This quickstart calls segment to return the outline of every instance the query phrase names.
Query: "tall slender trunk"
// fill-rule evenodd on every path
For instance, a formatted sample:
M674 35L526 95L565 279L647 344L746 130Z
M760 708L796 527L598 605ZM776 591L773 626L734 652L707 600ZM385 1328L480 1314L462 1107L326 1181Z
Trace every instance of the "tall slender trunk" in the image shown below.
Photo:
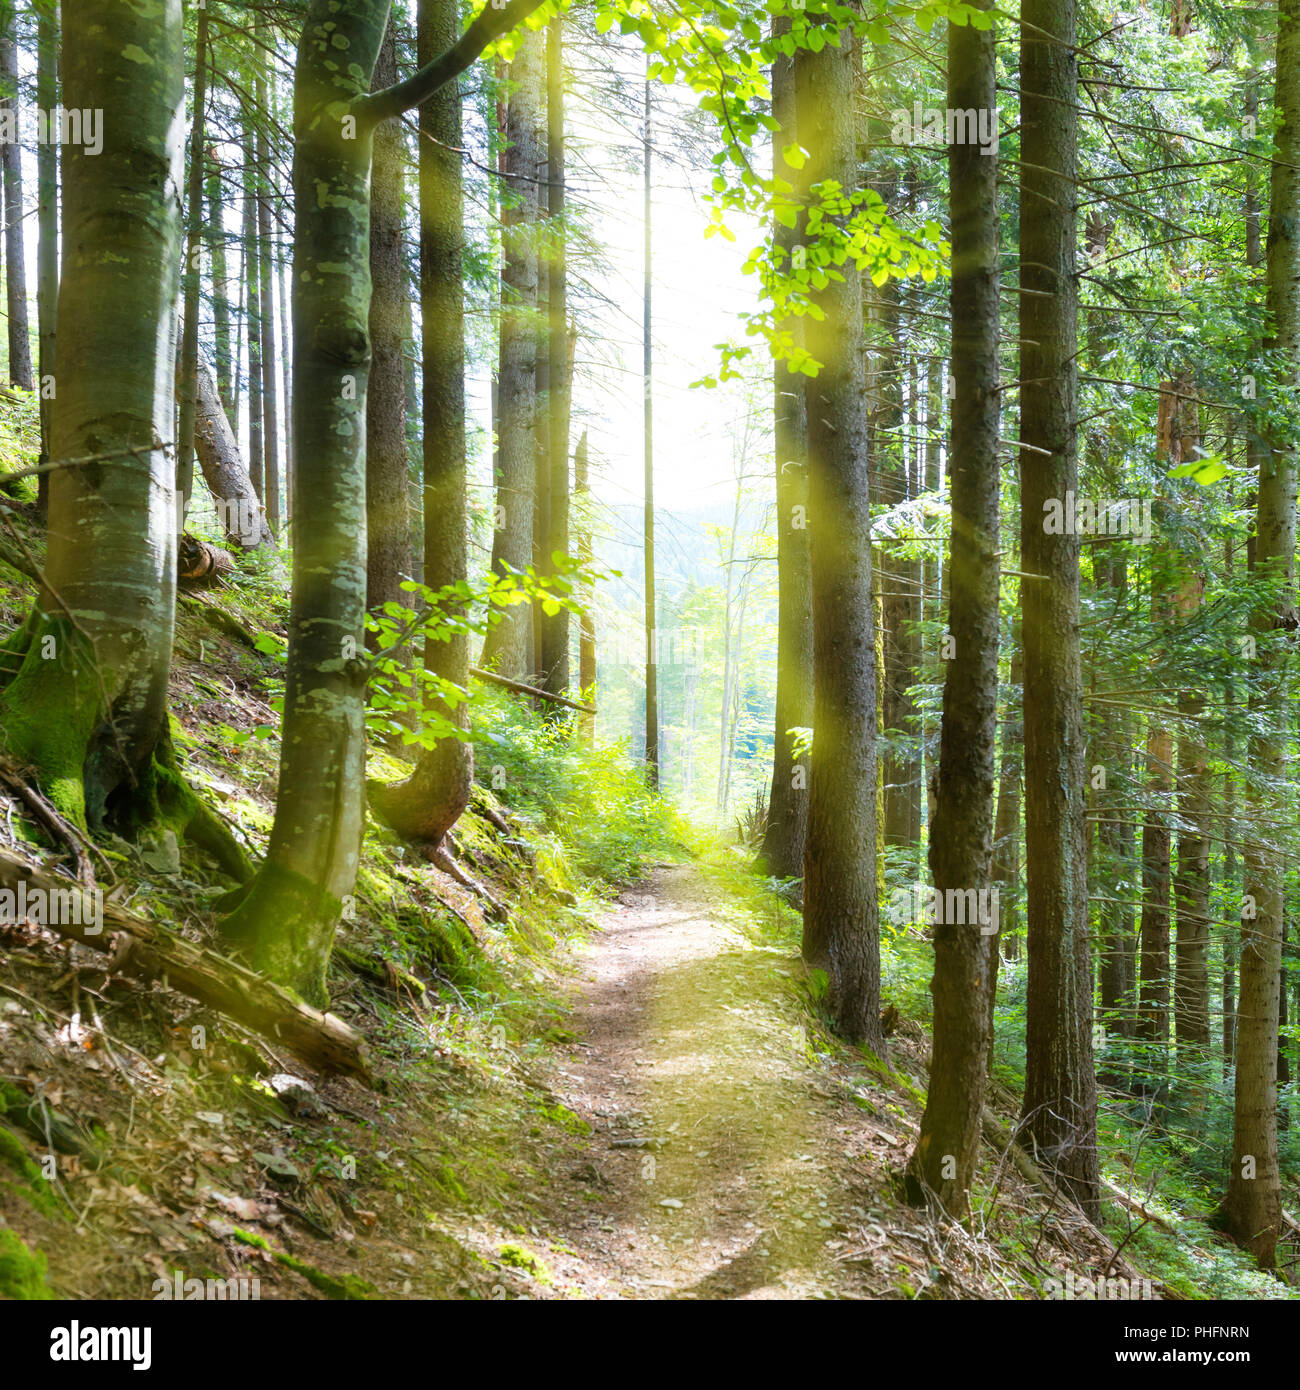
M275 269L280 330L280 345L282 396L284 402L283 421L284 458L281 499L285 514L285 524L292 524L292 508L293 438L291 405L292 397L292 381L291 366L293 353L291 337L291 321L289 312L285 269L278 264Z
M796 759L791 730L812 725L812 645L804 394L800 379L780 359L773 364L778 592L778 622L773 769L764 839L759 859L765 873L782 879L802 876L808 812L808 753ZM773 133L773 167L779 169L782 149L798 142L793 58L777 54L772 67L773 116L781 129ZM798 234L777 221L774 226L775 243L787 262L793 254ZM772 25L774 39L790 31L790 19L776 16ZM800 341L800 321L792 318L785 327Z
M548 577L553 570L547 551L550 517L550 445L549 432L551 369L549 329L549 229L545 228L544 214L545 204L544 190L549 182L544 149L538 172L539 212L539 239L535 361L535 402L533 422L533 454L534 458L532 564L538 577ZM531 606L533 669L530 680L535 686L545 686L542 670L543 626L544 613L541 602Z
M643 372L644 521L643 526L644 562L645 693L645 764L650 785L657 786L659 779L659 734L655 543L653 428L652 257L652 113L651 84L647 77L644 86L643 160Z
M971 903L968 893L985 894L991 887L998 693L999 557L999 223L996 194L997 162L972 143L949 147L952 218L952 369L957 388L953 405L951 592L949 630L956 647L945 674L936 803L929 855L936 901ZM992 911L972 922L973 913L944 911L935 925L934 1022L930 1083L918 1143L908 1168L914 1197L931 1196L955 1219L965 1214L979 1150L988 1053L992 1035L991 997L996 981L998 923ZM948 107L991 112L996 110L995 31L953 25L948 29Z
M51 139L37 146L38 202L38 383L40 394L41 446L40 463L50 461L51 411L49 391L54 379L58 284L58 147ZM49 117L58 105L58 19L57 0L39 0L37 7L37 105ZM38 510L43 517L48 513L49 474L40 474L38 486Z
M1009 959L1016 957L1021 926L1020 893L1021 864L1020 857L1023 731L1022 693L1023 669L1020 622L1014 621L1009 678L1011 692L1003 710L997 804L994 829L992 877L999 887L1000 944L1006 948Z
M1244 890L1240 949L1232 1164L1220 1216L1228 1235L1252 1252L1263 1269L1275 1267L1281 1202L1277 1146L1277 1060L1285 863L1279 851L1248 826L1244 860ZM1264 578L1283 584L1273 604L1256 612L1253 621L1261 677L1251 688L1249 758L1252 780L1247 789L1249 820L1264 827L1285 814L1278 791L1285 779L1285 721L1290 699L1281 649L1285 631L1295 626L1296 452L1289 436L1264 437L1260 453L1254 569ZM1300 347L1300 0L1279 0L1275 106L1280 122L1274 137L1267 241L1267 315L1272 327L1271 348L1281 366L1278 392L1296 390Z
M884 839L887 846L915 851L919 835L919 767L913 750L915 706L908 689L916 682L918 658L915 642L919 578L915 564L902 556L896 543L882 542L879 563L884 656L881 684L886 749L883 759L884 793ZM909 493L904 439L902 323L899 309L901 292L897 281L890 281L875 291L877 306L874 317L879 334L877 382L874 397L878 404L873 452L879 501L890 508L906 501Z
M201 274L201 245L204 222L205 118L208 57L208 17L206 9L199 9L196 26L195 72L194 80L186 215L187 227L183 283L183 321L180 368L179 435L177 449L177 487L183 515L188 509L193 487L195 419L196 415Z
M590 568L593 552L591 525L591 498L589 480L588 432L584 429L575 452L574 469L574 494L578 515L576 557L583 569ZM594 604L594 584L588 580L582 586L579 632L579 686L587 703L595 693L597 676L596 639ZM583 712L579 721L580 736L590 746L594 738L595 716Z
M258 268L264 467L266 514L273 533L278 535L281 524L281 495L279 459L278 390L278 358L276 342L276 310L274 276L274 249L270 208L272 160L266 125L274 115L269 97L265 58L261 57L255 89L263 117L259 124L257 137L258 165L257 174Z
M259 499L266 500L264 465L261 326L260 321L260 258L258 230L258 174L256 162L256 139L252 117L245 111L243 137L244 172L243 195L243 259L248 370L248 471Z
M548 25L546 61L547 117L547 210L551 225L551 251L548 276L549 408L547 420L550 488L544 557L549 567L552 555L569 552L569 516L570 500L569 441L574 340L568 325L567 238L564 219L566 186L563 45L563 20L556 16ZM543 614L539 662L546 689L561 694L570 684L570 629L568 608L561 607L554 615Z
M400 121L387 121L376 130L371 184L369 265L372 288L369 315L371 362L366 417L367 606L373 613L386 603L404 604L407 597L400 586L411 573L405 383L402 318L406 287L402 248L404 142ZM397 79L395 20L390 16L373 79L376 89L392 85Z
M232 388L232 350L231 311L224 216L224 198L220 165L214 157L209 157L206 189L207 211L207 243L212 285L215 348L214 361L218 394L224 409L231 414L235 398Z
M1104 791L1096 798L1098 867L1102 884L1133 881L1134 833L1124 804L1131 798L1130 775L1131 753L1129 712L1111 703L1101 703L1099 715L1098 758L1106 779ZM1135 1029L1136 991L1136 941L1134 908L1129 900L1103 900L1099 905L1099 968L1101 1020L1106 1031L1121 1037L1132 1037ZM1099 595L1109 606L1108 611L1121 616L1127 609L1127 560L1117 547L1107 546L1094 553L1093 570ZM1121 893L1108 889L1107 899L1118 899Z
M24 215L20 142L16 139L0 144L0 163L3 167L5 234L5 272L7 296L9 378L13 385L30 391L34 385L29 334L24 243ZM0 87L7 94L0 98L0 112L13 116L17 114L18 67L14 7L8 4L3 11L3 28L0 32Z
M294 450L292 419L292 368L293 348L286 282L289 278L288 268L291 258L282 254L274 267L280 327L279 341L280 347L283 417L284 461L281 494L286 524L292 524L292 481ZM288 190L282 186L280 190L282 207L289 207Z
M504 166L508 176L502 197L511 200L502 215L503 269L498 400L499 407L497 491L498 525L494 535L492 568L525 571L533 559L535 463L537 256L535 223L538 215L539 115L541 93L542 37L535 31L524 31L509 66L512 88L506 108ZM487 636L481 660L511 679L524 680L533 675L533 617L527 603L506 608Z
M419 151L421 346L423 366L423 583L436 593L465 581L468 573L468 524L465 447L463 218L461 97L458 84L449 84L419 109ZM378 791L376 805L385 819L407 837L437 847L468 803L473 775L473 745L451 735L422 753L410 778ZM454 43L460 28L458 0L421 0L417 29L418 62L422 65ZM469 642L467 633L454 633L447 642L427 641L423 654L425 668L464 691L469 683ZM466 707L437 703L437 711L461 729L467 726Z
M1077 490L1077 364L1076 202L1077 72L1075 0L1025 0L1020 48L1022 97L1020 286L1021 388L1021 492L1021 592L1025 677L1024 687L1028 961L1025 1126L1039 1153L1091 1220L1099 1219L1099 1167L1096 1130L1097 1099L1092 1050L1092 975L1089 946L1085 803L1085 742L1079 644L1079 537L1046 532L1047 503L1063 506L1067 493Z
M820 314L805 321L806 348L822 368L806 385L814 668L814 733L804 879L804 958L828 972L830 1007L841 1034L882 1054L886 1048L879 1007L879 907L875 854L864 848L876 845L876 713L877 687L866 416L861 346L862 306L860 278L851 261L811 297ZM795 54L795 76L800 145L809 152L800 186L813 191L832 179L844 190L856 187L855 68L860 68L861 54L857 43ZM829 264L831 249L818 244L809 251L813 263ZM825 16L809 16L809 23L826 24Z

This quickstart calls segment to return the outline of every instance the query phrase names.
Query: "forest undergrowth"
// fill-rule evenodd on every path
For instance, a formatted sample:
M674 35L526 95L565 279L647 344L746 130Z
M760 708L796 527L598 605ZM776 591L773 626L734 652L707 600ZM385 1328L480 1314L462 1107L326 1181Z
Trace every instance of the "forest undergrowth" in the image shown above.
M152 1298L215 1287L264 1298L762 1296L1047 1297L1057 1281L1107 1278L1152 1297L1285 1297L1290 1293L1209 1229L1214 1169L1199 1154L1221 1138L1225 1097L1209 1084L1197 1124L1176 1128L1124 1098L1103 1101L1105 1223L1098 1232L1046 1185L1010 1139L1020 1104L1023 979L1018 962L1003 965L991 1105L968 1227L906 1205L898 1179L919 1127L926 1083L929 942L915 929L897 930L883 948L889 1063L836 1041L826 1018L824 978L798 962L798 915L777 883L754 876L750 848L691 826L652 792L622 748L584 749L569 727L495 692L475 701L473 728L479 784L452 838L469 887L369 822L355 902L348 906L329 981L332 1010L367 1037L377 1085L317 1074L272 1039L29 922L0 927L0 1041L0 1297ZM185 776L256 859L272 822L286 583L275 557L216 591L181 598L171 689L172 737ZM151 841L100 840L96 854L109 899L192 940L210 942L216 906L230 886L214 862L164 829ZM19 799L7 796L0 831L10 852L52 866L62 851ZM32 581L7 563L0 571L0 617L20 622ZM9 543L40 562L28 503L7 509ZM642 1001L599 1018L581 991L601 981ZM643 925L658 944L621 963L609 953ZM372 751L371 777L402 775L396 751Z

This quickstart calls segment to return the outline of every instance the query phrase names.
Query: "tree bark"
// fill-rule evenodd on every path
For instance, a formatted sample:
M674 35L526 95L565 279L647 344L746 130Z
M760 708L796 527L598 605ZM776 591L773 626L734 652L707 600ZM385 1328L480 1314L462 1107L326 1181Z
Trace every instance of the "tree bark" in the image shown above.
M38 385L40 389L41 447L39 463L50 462L50 402L47 390L54 381L58 283L58 147L48 140L37 149L38 205ZM37 7L37 105L43 112L52 113L58 104L58 21L57 0L39 0ZM38 512L44 518L48 511L48 474L42 473L38 483Z
M399 587L412 573L409 526L409 501L402 312L406 286L402 251L404 138L399 121L388 121L376 130L370 206L370 271L372 286L369 314L371 360L366 419L367 606L373 613L386 603L407 604L409 596ZM391 15L373 77L376 88L390 86L397 81L396 32Z
M177 447L177 489L183 517L188 510L192 492L199 341L199 324L203 214L206 87L208 59L208 17L206 9L200 9L196 24L195 76L194 80L186 214L187 227L183 283L183 320L179 385L179 435Z
M436 593L465 581L468 574L464 380L463 193L459 150L462 140L461 99L458 84L450 84L421 107L419 158L421 243L420 279L423 371L424 585ZM421 755L413 774L402 782L373 790L372 801L380 815L404 836L436 849L468 805L473 775L473 746L453 735ZM451 46L460 30L457 0L421 0L417 29L418 61L422 65ZM423 656L426 669L464 691L469 683L469 635L457 632L446 642L428 641ZM440 712L458 727L467 727L465 707L440 705Z
M1085 803L1085 743L1079 645L1079 537L1046 533L1045 504L1077 489L1077 366L1076 200L1077 72L1075 0L1025 0L1020 48L1022 97L1020 285L1021 391L1021 471L1021 592L1025 677L1024 687L1028 962L1025 1126L1039 1153L1091 1221L1099 1220L1099 1166L1096 1131L1097 1100L1092 1050L1092 975L1089 946Z
M547 211L551 226L551 254L548 269L548 320L549 388L548 433L549 475L548 520L543 556L550 571L555 553L568 555L570 498L569 443L574 338L569 329L567 297L567 261L564 80L563 49L563 18L552 18L547 29L546 71L547 109ZM570 629L568 608L562 607L554 615L542 614L539 663L547 690L562 694L570 685Z
M242 966L126 911L113 902L104 902L100 932L86 931L84 926L50 924L50 929L67 939L114 955L113 972L165 979L168 985L256 1030L314 1068L327 1073L350 1075L370 1084L373 1080L364 1037L335 1015L317 1012ZM49 893L81 892L73 882L34 868L14 856L0 850L0 887L16 892L21 882ZM94 925L93 905L86 903L82 921Z
M238 451L238 444L229 419L220 399L213 370L205 358L200 354L196 377L197 390L195 444L200 467L216 507L218 520L228 539L247 551L271 543L273 538L260 501Z
M3 167L5 231L5 270L7 297L9 378L13 385L29 391L34 387L29 333L24 244L24 217L20 142L15 139L0 146L0 163ZM7 5L0 34L0 88L15 95L0 96L0 111L17 115L18 69L16 35L16 14L12 5Z
M778 621L773 768L766 826L759 861L764 873L781 879L802 877L807 829L809 754L795 759L791 729L812 727L812 636L804 393L801 381L780 359L773 364L778 590ZM777 54L772 67L773 116L781 128L773 134L773 168L781 169L781 151L798 140L793 58ZM787 265L797 242L797 231L774 223L774 240ZM772 26L774 39L790 31L789 17L775 17ZM785 326L800 342L800 320L791 318Z
M542 59L541 34L525 30L510 64L511 91L506 113L504 165L507 177L502 199L509 199L502 216L503 266L499 377L499 465L497 479L498 524L494 536L492 563L494 570L525 572L533 558L535 461L537 257L535 225L538 213L539 121ZM506 607L485 640L481 664L521 681L533 674L533 619L528 603Z
M184 102L181 2L168 0L143 12L103 0L86 0L63 37L61 85L92 109L131 113L131 120L105 120L103 151L94 157L75 145L65 147L58 392L50 403L51 453L65 459L132 452L119 460L56 470L51 476L46 579L28 623L25 659L0 700L0 723L9 755L34 770L47 797L65 818L83 827L106 820L128 831L156 811L161 777L176 778L155 764L166 730L166 695L173 636L176 574L173 345L169 330L178 286ZM137 51L148 56L146 64L123 56Z
M645 82L642 151L643 173L643 306L642 340L643 356L643 562L645 661L645 765L649 786L658 787L660 773L656 593L653 416L652 265L652 108L651 85L648 77ZM725 766L726 751L724 746L721 757Z
M584 429L575 452L574 489L579 521L576 546L577 558L585 570L592 564L593 548L591 529L591 498L589 480L588 432ZM597 668L594 600L594 582L585 582L582 587L579 629L579 687L585 699L594 699L597 679ZM595 717L584 715L579 724L580 738L589 747L594 739Z
M1250 693L1248 817L1240 946L1232 1161L1220 1218L1228 1235L1254 1254L1261 1268L1274 1268L1282 1218L1277 1143L1277 1063L1285 862L1277 849L1250 829L1249 820L1263 827L1281 818L1289 697L1284 665L1284 634L1296 627L1294 586L1296 526L1297 464L1295 446L1287 435L1264 436L1260 452L1254 568L1262 578L1283 585L1273 604L1254 613L1252 623L1261 672ZM1274 137L1267 242L1267 316L1274 332L1267 345L1283 365L1275 388L1282 393L1296 390L1300 352L1300 52L1300 0L1279 0L1275 105L1280 122Z
M231 311L224 213L224 197L220 165L213 154L209 153L206 191L207 209L207 239L213 301L216 383L221 404L227 412L232 412L235 400L232 384L232 360Z
M952 213L952 370L957 388L953 404L951 587L949 631L956 648L945 675L935 811L928 856L936 894L987 893L991 885L997 727L1000 570L999 517L999 220L996 195L997 163L974 144L951 144L948 155ZM932 1198L954 1220L965 1216L978 1157L998 955L997 920L953 923L946 910L934 929L933 1042L929 1087L919 1140L908 1169L913 1198ZM947 102L951 109L996 111L995 31L952 25L948 34Z
M268 93L265 55L260 55L256 89L263 118L257 129L258 293L261 365L261 393L263 420L263 470L267 519L273 533L278 535L281 523L281 484L279 464L278 375L274 274L274 254L271 224L270 195L272 162L266 127L274 115Z
M372 95L367 92L389 13L388 0L311 0L299 45L294 104L295 271L293 288L294 402L296 542L294 552L279 792L267 859L223 927L245 945L255 966L317 1005L326 998L325 976L337 922L355 885L364 817L365 666L363 662L366 564L364 425L369 371L369 181L375 123L430 97L474 60L486 44L533 8L530 0L483 11L456 43L418 71L412 79ZM351 55L345 69L336 59L341 48Z
M243 137L244 170L243 191L243 258L245 301L245 317L248 363L248 443L247 460L249 475L259 499L265 501L262 383L262 363L260 309L260 256L258 244L258 173L256 165L256 139L252 117L245 111Z
M811 296L822 316L805 320L806 348L822 367L805 385L806 399L814 664L814 729L804 883L804 958L828 972L830 1005L840 1034L883 1055L886 1043L880 1019L878 895L875 856L876 707L877 685L860 280L851 262ZM801 48L794 59L800 145L809 152L802 186L812 190L831 179L847 190L856 187L855 70L862 58L855 44L841 48L828 44L818 54ZM809 252L811 263L829 264L830 252L820 240ZM827 23L824 16L809 16L809 23Z

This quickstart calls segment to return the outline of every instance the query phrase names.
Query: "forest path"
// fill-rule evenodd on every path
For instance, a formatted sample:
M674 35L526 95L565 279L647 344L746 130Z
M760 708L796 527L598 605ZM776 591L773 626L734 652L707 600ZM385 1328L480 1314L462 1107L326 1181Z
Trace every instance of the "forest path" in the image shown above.
M869 1260L855 1258L873 1194L862 1162L852 1163L856 1109L827 1089L827 1077L807 1058L802 1001L788 983L798 962L751 943L712 916L711 891L694 867L687 865L657 867L650 882L625 893L580 956L570 1023L575 1035L551 1085L565 1103L591 1125L590 1160L571 1173L554 1173L542 1214L551 1248L546 1257L559 1288L587 1297L675 1298L864 1296Z

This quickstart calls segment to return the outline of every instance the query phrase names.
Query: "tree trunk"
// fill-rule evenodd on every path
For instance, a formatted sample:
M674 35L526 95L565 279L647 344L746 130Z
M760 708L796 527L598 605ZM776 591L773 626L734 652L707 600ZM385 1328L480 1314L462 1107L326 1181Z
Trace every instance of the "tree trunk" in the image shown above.
M1021 592L1025 677L1024 687L1028 960L1025 1126L1041 1157L1092 1221L1100 1219L1095 1080L1092 1051L1092 976L1089 947L1085 803L1085 743L1079 645L1079 538L1045 531L1046 504L1077 489L1077 375L1076 188L1077 84L1075 0L1025 0L1021 38L1021 233L1020 258L1021 440L1029 447L1021 455Z
M652 255L652 113L651 84L647 77L644 87L643 156L643 312L642 336L643 358L643 392L644 506L643 510L645 670L645 762L648 782L653 788L658 786L660 773L656 596L653 428Z
M542 69L542 35L536 31L524 31L509 66L512 88L506 112L505 197L511 201L502 214L503 268L499 379L499 466L497 480L498 525L494 535L492 564L495 570L525 572L533 558L535 459L537 256L535 223L538 215L539 121ZM524 680L533 674L532 615L528 603L505 608L485 640L481 664L513 679Z
M949 146L952 223L952 369L957 387L953 407L951 593L949 632L956 646L945 675L936 804L929 851L936 901L948 902L948 894L987 893L991 885L998 694L998 640L1000 576L999 513L999 224L996 193L997 163L973 143ZM978 1157L988 1053L992 1036L991 996L996 980L998 922L993 911L972 922L968 913L943 912L935 926L934 1019L930 1081L918 1144L907 1169L913 1198L933 1198L953 1220L964 1217ZM995 31L955 25L949 27L947 97L950 109L996 110Z
M915 740L915 705L908 691L917 679L918 654L915 647L919 577L915 564L898 554L898 544L885 539L878 547L884 656L881 684L885 742L883 762L884 792L884 840L887 847L912 851L908 858L914 863L919 836L919 768L912 747ZM878 371L874 396L876 403L873 484L878 488L878 500L889 508L906 501L909 493L903 440L902 333L899 310L900 291L897 281L890 281L875 291L877 307L874 317L879 329Z
M1278 1007L1286 866L1281 854L1249 825L1267 826L1285 815L1279 789L1285 782L1287 691L1282 634L1295 628L1296 451L1288 435L1265 437L1260 455L1254 568L1264 580L1281 581L1283 587L1271 607L1255 612L1252 623L1261 671L1250 695L1251 728L1248 762L1251 769L1240 947L1232 1165L1220 1216L1226 1233L1254 1254L1262 1269L1275 1267L1281 1215L1277 1138ZM1274 137L1267 243L1267 316L1274 333L1267 345L1282 365L1274 388L1279 394L1296 390L1300 347L1300 0L1279 0L1275 104L1280 123Z
M247 460L249 475L259 499L265 501L260 306L260 257L258 245L258 173L256 165L256 139L252 119L246 112L244 118L243 142L244 166L243 209L243 262L245 286L245 316L248 362L248 447Z
M412 573L409 528L409 500L402 314L406 288L402 248L404 140L400 121L388 121L376 131L370 205L370 270L372 289L369 313L371 360L366 420L367 608L376 613L384 603L408 604L409 596L399 587ZM397 82L395 23L391 15L373 78L377 89Z
M273 117L266 75L266 60L264 54L260 58L256 88L263 117L257 133L258 164L257 175L258 269L260 336L265 498L267 518L273 534L278 534L281 523L278 410L278 374L274 274L274 257L270 208L270 173L272 162L265 126Z
M1133 881L1134 833L1123 803L1131 798L1131 753L1129 712L1105 702L1099 710L1098 757L1106 779L1105 791L1096 798L1098 867L1102 884ZM1134 1036L1137 987L1135 914L1129 901L1104 901L1099 904L1100 992L1101 1019L1106 1032L1122 1037ZM1092 564L1100 598L1112 605L1110 612L1126 613L1127 561L1117 547L1099 547ZM1131 1078L1109 1077L1109 1081L1125 1085ZM1119 898L1119 891L1108 887L1108 898Z
M421 249L420 281L423 371L424 585L436 593L466 580L468 572L468 524L465 450L463 220L461 96L457 84L449 84L421 107L419 157ZM412 775L401 783L375 788L371 798L379 814L404 836L436 849L469 803L473 774L473 746L450 736L422 754ZM421 0L417 30L418 60L421 65L453 45L460 31L457 0ZM466 633L456 633L446 642L428 641L423 654L425 668L464 691L469 684L469 641ZM460 728L467 726L465 706L440 706L440 712Z
M183 517L189 507L193 484L194 445L199 345L199 325L203 216L206 86L208 59L208 17L206 9L200 9L196 24L196 48L186 214L187 227L183 284L183 322L180 369L179 414L177 453L177 489Z
M366 590L365 433L369 363L369 184L374 126L359 120L347 139L337 105L365 94L381 42L389 6L380 0L312 0L298 51L294 106L295 273L293 282L294 430L298 451L294 498L295 532L279 790L267 857L242 900L222 925L227 936L243 945L253 966L319 1008L327 999L325 975L337 921L355 884L364 818L364 621ZM257 280L255 237L246 246L250 275ZM341 45L349 51L350 63L343 73L334 57ZM259 302L250 289L250 314ZM255 207L255 186L245 212Z
M238 451L237 440L219 396L213 370L204 357L200 354L196 377L197 390L195 444L200 467L216 507L218 522L224 529L227 539L245 550L255 549L273 540L262 506Z
M548 270L549 401L548 421L549 483L548 520L543 558L550 569L553 555L569 553L569 441L574 338L569 329L567 297L567 233L565 227L565 129L563 47L563 20L557 16L548 23L546 51L548 212L551 223L551 253ZM553 615L542 614L539 662L546 689L560 694L570 685L569 610L563 607Z
M1020 897L1021 864L1020 859L1023 731L1022 695L1023 671L1020 623L1013 621L1011 662L1009 672L1011 693L1003 709L997 805L994 832L992 877L999 887L999 941L1010 959L1016 957L1021 926Z
M34 388L29 334L24 243L24 218L20 143L17 139L0 144L0 162L3 166L5 233L5 272L7 293L9 376L12 384L26 390ZM0 112L17 117L18 69L14 6L7 5L0 40L0 87L16 95L0 97Z
M886 1043L880 1019L878 893L874 846L876 842L876 665L866 415L861 345L862 309L859 274L850 261L841 267L842 275L811 294L820 316L805 319L806 348L822 369L806 385L814 671L814 730L804 884L804 958L828 972L830 1005L840 1034L883 1054ZM856 187L855 71L862 59L856 44L842 48L827 44L818 54L801 48L794 59L800 145L811 153L803 170L805 190L834 179L844 190ZM809 253L812 264L829 264L832 251L819 240ZM809 16L809 23L829 23L824 16Z
M232 359L231 312L224 218L224 198L220 165L214 156L208 156L207 201L207 237L213 300L216 380L218 396L224 409L232 414L236 395L232 389Z
M38 203L38 368L40 395L41 447L39 463L49 463L51 433L49 388L53 385L57 316L59 236L58 219L58 147L49 139L37 149ZM37 9L37 107L51 113L58 104L58 19L57 0L40 0ZM38 511L43 518L48 514L49 474L41 474L38 483Z
M105 120L103 152L93 156L74 144L64 148L63 260L60 291L59 390L50 403L51 453L57 458L131 454L51 474L46 586L26 624L26 658L0 699L0 726L9 755L33 770L46 796L66 818L83 827L106 820L128 831L156 813L164 779L179 793L175 772L156 766L166 738L166 695L174 626L176 557L173 346L169 330L178 286L184 102L181 1L169 0L143 11L102 0L84 0L63 38L61 86L89 108L132 113L129 121ZM122 54L146 54L148 62L133 61Z
M782 879L802 877L807 826L809 754L795 759L791 729L812 727L812 646L804 395L802 380L779 359L773 365L778 591L778 621L773 770L766 825L759 863L766 874ZM773 134L773 167L779 169L782 149L798 141L793 58L776 55L772 71L773 115L781 128ZM775 244L788 262L797 241L796 229L774 223ZM790 32L789 18L773 18L773 37ZM790 319L785 326L800 342L800 320Z
M578 505L579 521L576 550L579 563L586 569L590 568L593 552L591 528L591 499L588 473L589 461L587 432L585 428L575 451L574 479L575 499ZM579 686L585 700L592 700L596 690L597 670L594 600L594 582L585 582L582 587L579 633ZM594 738L595 716L584 715L579 722L580 737L590 747Z

